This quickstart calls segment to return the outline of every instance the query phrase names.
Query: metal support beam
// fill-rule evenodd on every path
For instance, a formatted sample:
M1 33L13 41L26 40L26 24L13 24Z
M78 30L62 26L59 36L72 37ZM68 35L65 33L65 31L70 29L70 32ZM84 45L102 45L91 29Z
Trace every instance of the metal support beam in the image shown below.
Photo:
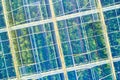
M11 27L11 30L15 30L19 29L26 28L33 26L44 24L53 22L52 21L51 19L52 18L38 21L36 21L28 23L26 23L14 26ZM92 14L97 13L99 12L95 9L96 10L90 10L76 13L70 14L69 14L62 16L56 17L57 22L58 21L66 19L70 19L71 18L83 16ZM103 12L111 10L118 9L120 8L120 4L115 5L106 7L103 8ZM0 29L0 33L5 32L7 31L3 28L4 29Z
M73 67L66 68L66 69L69 73L69 71L79 70L83 70L92 68L98 66L106 64L109 64L110 62L110 61L108 58L107 60L99 61L86 64L78 65L77 65ZM58 74L63 73L63 70L61 69L57 69L57 70L46 72L40 73L38 74L34 74L26 76L23 76L20 78L24 80L29 79L36 79L41 78L47 76ZM113 58L113 62L117 62L120 61L120 60L119 56L118 58Z
M64 75L65 79L66 80L68 80L67 72L64 58L63 51L62 50L60 38L58 29L57 22L54 10L54 8L52 0L49 0L50 7L52 18L52 19L54 26L55 34L58 47L60 58L61 62Z
M6 5L5 0L2 0L2 5L4 16L5 21L6 25L6 31L7 31L10 44L10 49L11 47L10 51L11 49L11 53L13 61L14 66L17 79L18 80L20 80L20 75L18 67L17 59L16 58L16 54L14 48L13 40L12 39L11 30L9 26L8 18Z
M96 0L97 5L98 9L97 7L99 13L102 26L102 30L104 35L103 35L105 40L106 48L108 53L108 57L110 61L111 69L112 74L113 76L113 80L116 80L116 75L113 62L113 59L110 46L108 35L107 30L107 26L106 26L104 17L103 10L101 2L101 0Z

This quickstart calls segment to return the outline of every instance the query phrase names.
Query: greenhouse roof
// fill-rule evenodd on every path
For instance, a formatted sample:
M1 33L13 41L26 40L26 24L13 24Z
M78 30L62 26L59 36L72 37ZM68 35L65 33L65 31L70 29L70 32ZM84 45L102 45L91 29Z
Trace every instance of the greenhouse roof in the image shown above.
M0 80L9 80L7 79L14 80L52 80L120 80L120 22L120 0L0 0Z

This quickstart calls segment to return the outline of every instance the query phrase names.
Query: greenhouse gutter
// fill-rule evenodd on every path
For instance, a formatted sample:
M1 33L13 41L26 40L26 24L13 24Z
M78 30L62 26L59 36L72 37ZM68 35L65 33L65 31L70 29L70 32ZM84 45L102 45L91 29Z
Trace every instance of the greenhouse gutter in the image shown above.
M9 26L10 28L8 20L7 12L6 8L7 10L5 0L2 0L2 4L4 16L6 25L6 31L8 32L8 36L10 44L11 52L13 63L15 70L17 80L20 80L20 75L17 62L16 56L14 48L13 44L14 46L11 33L11 28L10 30Z
M106 60L102 61L91 63L81 65L67 68L66 70L69 71L78 70L85 69L89 69L93 67L105 64L109 63L109 60ZM41 73L39 74L35 74L27 76L23 76L21 79L25 80L28 79L36 79L41 78L47 76L58 74L63 73L63 70L61 69L57 70Z
M106 64L110 63L109 62L109 60L102 60L104 61L100 61L86 64L77 65L73 67L66 68L68 72L69 71L78 70L89 69L94 68L94 67ZM23 76L20 78L24 80L29 79L36 79L41 78L47 76L59 74L64 72L63 71L62 69L56 69L58 70L55 70L51 71L53 70L50 71L37 74L28 75L24 76ZM120 61L120 60L119 56L118 58L113 58L113 62L116 62ZM13 80L14 80L14 79L13 78Z
M59 56L61 61L62 68L65 80L68 80L67 70L66 69L66 64L65 63L64 56L62 48L60 39L59 32L57 24L56 16L55 15L54 8L52 0L49 0L50 8L52 17L52 21L54 26L55 35L57 39L56 40L58 47L59 52Z
M75 70L79 70L88 69L98 66L109 63L109 60L102 60L104 61L100 61L86 64L77 65L73 67L66 68L67 72ZM36 79L41 78L47 76L58 74L63 73L63 69L58 69L60 70L56 70L45 72L38 74L34 74L26 76L24 76L20 79L26 80L27 79ZM119 60L120 60L120 59L119 58Z
M93 10L90 10L76 13L64 15L65 16L56 17L56 20L59 21L72 18L79 17L92 14L97 13L98 13L97 9ZM14 26L10 29L13 30L29 27L32 26L36 26L42 24L44 24L52 22L52 19L45 19L47 20L42 20L29 23L27 23L20 25ZM111 6L107 7L104 7L103 9L104 13L106 11L117 9L120 8L120 4L118 5Z
M106 47L108 54L108 56L110 63L112 75L113 77L112 76L113 80L116 80L116 75L114 66L113 59L110 46L109 41L107 30L107 27L105 22L103 10L102 5L100 0L96 0L99 13L101 21L103 34L105 34L103 36L105 40L105 42L107 49Z
M18 25L10 27L12 29L10 30L15 30L19 29L26 28L39 25L49 23L53 22L52 21L52 19L45 19L47 20L42 20L28 23ZM97 13L98 13L97 9L93 10L91 10L77 13L65 15L64 16L56 17L57 22L58 21L66 19L70 19L71 18L83 16L92 14ZM120 8L120 4L116 5L107 7L104 7L103 9L104 13L106 11L117 9ZM5 29L7 28L2 28L4 29L0 29L0 33L8 31Z

